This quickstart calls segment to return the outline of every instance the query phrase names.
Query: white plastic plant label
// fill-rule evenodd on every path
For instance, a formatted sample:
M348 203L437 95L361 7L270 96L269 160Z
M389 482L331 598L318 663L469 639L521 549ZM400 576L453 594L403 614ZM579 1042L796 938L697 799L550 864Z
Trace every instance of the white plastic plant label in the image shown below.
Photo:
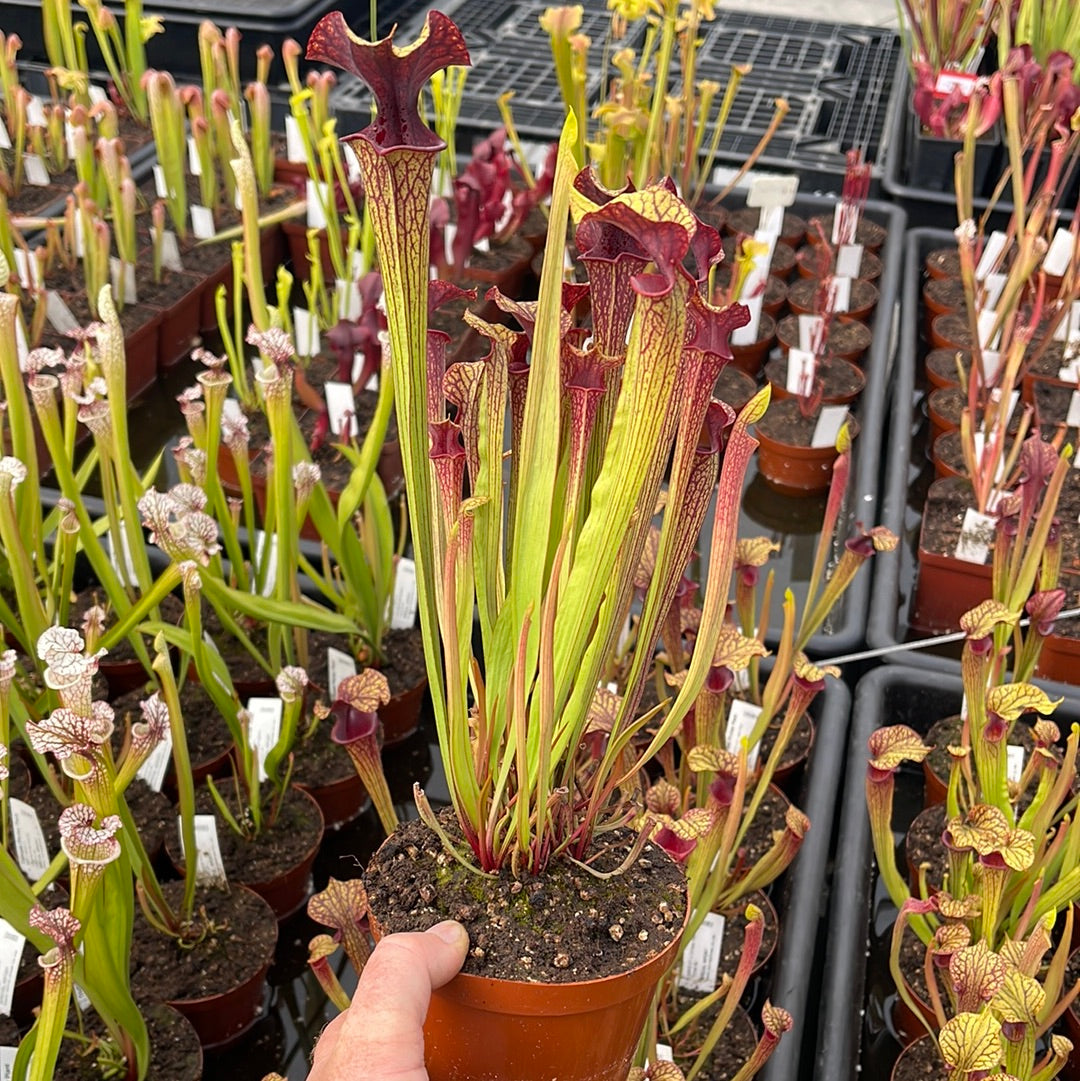
M722 951L725 923L724 916L711 912L706 915L702 924L684 950L678 981L679 986L689 991L709 993L715 990Z
M196 140L193 136L188 136L187 142L188 150L188 163L190 175L194 177L200 177L202 173L201 163Z
M330 429L335 436L351 438L358 436L358 425L356 417L356 406L352 388L349 383L330 381L324 385Z
M227 881L218 838L216 820L214 814L197 814L193 816L196 848L196 879L200 884L224 886ZM183 838L181 820L178 815L177 822L182 854L187 855L183 851Z
M48 290L46 294L46 318L55 331L61 334L65 334L74 329L78 328L78 322L62 297L54 290Z
M266 781L268 777L264 763L280 737L283 712L283 700L279 697L253 697L248 700L247 709L249 714L248 733L248 743L257 757L259 782Z
M996 348L1000 333L997 312L984 310L978 313L977 320L977 327L980 346L984 349Z
M959 714L962 722L967 720L968 716L968 707L966 693L962 695L961 705Z
M321 343L318 323L313 313L307 309L296 307L293 310L294 338L297 354L302 357L313 357L321 351Z
M23 162L25 179L31 186L45 187L50 184L50 177L43 159L35 154L23 154Z
M981 281L993 271L998 264L1007 242L1007 235L1003 231L994 230L984 246L982 255L976 267L976 280Z
M161 258L163 267L171 271L180 272L184 270L183 263L175 233L170 230L163 230L161 241Z
M21 371L26 372L26 362L29 352L26 336L22 321L21 315L16 318L15 326L17 354Z
M340 318L346 320L354 321L359 319L362 309L362 304L358 282L337 278L335 282L336 307Z
M328 687L328 694L331 702L336 700L338 688L344 679L357 674L357 666L355 658L349 654L330 646L327 651Z
M798 314L798 328L799 346L801 350L817 353L821 351L824 345L823 339L824 333L824 320L822 316L811 314Z
M51 862L43 831L36 811L32 806L12 797L9 801L12 830L14 834L16 857L19 866L30 879L35 880L41 877L47 870Z
M750 673L749 668L743 668L733 672L732 688L737 692L744 692L750 689Z
M269 549L264 553L267 536L265 530L257 529L255 533L254 544L255 567L262 573L263 579L260 595L268 597L273 593L276 582L276 578L278 555L278 537L276 533L270 536ZM254 593L257 583L252 581L252 591Z
M77 983L73 983L72 990L78 1009L85 1012L91 1005L90 998L82 987ZM79 944L78 952L81 957L85 958L85 952L84 950L85 942Z
M750 319L748 323L734 330L731 335L731 344L739 346L747 346L752 345L757 341L763 304L763 293L759 293L743 301L750 312Z
M990 448L986 441L986 433L981 430L973 433L972 439L975 458L981 465ZM1003 454L999 459L994 478L994 483L998 484L1002 481L1005 463ZM996 504L988 504L988 510L993 511Z
M656 1056L658 1061L674 1061L672 1047L666 1044L658 1043L656 1046Z
M835 446L836 440L848 414L848 409L845 405L823 406L809 444L813 448L822 448L830 446Z
M121 524L119 535L119 544L115 544L111 530L106 533L105 540L112 566L120 577L130 586L137 585L138 580L136 570L126 533Z
M42 127L46 126L46 120L43 103L40 97L36 95L32 95L27 99L25 116L27 126L32 127Z
M762 274L762 282L768 274L778 238L777 235L758 229L754 235L754 241L765 246L765 250L756 256L753 261L755 270Z
M1047 274L1054 277L1060 277L1064 275L1071 261L1074 247L1073 237L1070 230L1063 228L1058 228L1044 257L1042 267Z
M1073 301L1068 314L1059 320L1054 332L1054 340L1073 342L1080 340L1080 301Z
M1025 752L1022 746L1009 744L1006 749L1006 776L1009 783L1020 784L1025 765Z
M1072 392L1066 419L1066 423L1068 427L1080 427L1080 390Z
M108 100L106 91L103 87L95 84L88 85L88 95L92 105L104 104Z
M195 204L190 207L192 230L195 237L201 240L211 239L216 233L213 212L210 208L201 205Z
M156 196L160 199L166 199L170 197L170 190L168 185L164 168L159 164L155 164L152 169Z
M172 754L172 738L171 731L167 731L163 739L156 745L138 770L136 776L156 792L161 792Z
M758 174L751 180L746 199L746 206L751 207L790 207L795 200L799 186L799 179L797 175Z
M14 1074L14 1068L18 1047L4 1046L0 1046L0 1081L12 1081Z
M0 1014L10 1017L14 990L17 980L17 975L26 939L5 920L0 919Z
M836 257L835 274L839 277L859 278L863 256L863 246L859 244L845 244L839 246Z
M782 230L785 210L783 205L763 205L760 210L758 230L779 236Z
M328 204L330 195L329 190L329 185L325 182L318 181L308 178L306 184L307 224L308 228L322 229L326 227L326 221L325 208Z
M21 286L28 289L34 289L39 283L39 269L37 259L33 253L17 246L14 251L17 277Z
M791 393L806 397L812 394L816 369L816 359L814 353L801 349L792 348L789 352L786 382L786 389Z
M64 126L64 135L66 152L69 158L73 158L76 156L75 135L75 128L68 119L65 119Z
M286 115L284 123L286 142L286 159L292 163L306 163L306 152L299 125L295 117Z
M392 629L407 629L413 627L417 612L417 591L415 562L411 559L403 557L398 562L396 568L391 610L390 625Z
M749 738L761 714L761 707L746 701L736 699L732 701L725 729L725 749L736 755L740 752L743 740ZM748 747L747 759L748 769L755 770L759 754L759 744Z
M123 263L118 257L112 256L110 260L110 276L114 296L118 298L122 295L124 304L137 304L137 289L134 263Z
M984 284L985 291L984 302L984 308L995 312L1007 281L1007 275L995 272L987 275Z
M454 260L453 247L456 236L456 223L452 222L447 222L443 229L443 252L445 260L447 264L453 264ZM568 251L566 255L567 260L571 259ZM572 269L572 261L570 265Z
M935 97L944 98L949 96L958 89L965 100L970 98L977 81L977 76L971 73L956 71L940 71L936 78L933 93Z
M827 302L828 310L834 313L844 313L849 312L852 283L852 276L839 276L831 279L828 291Z
M954 552L955 557L963 561L979 564L985 563L993 538L996 525L994 518L979 512L974 508L967 508L961 529L961 533Z
M11 149L12 146L9 134L5 123L1 117L0 120L0 149Z
M987 383L991 383L995 378L1000 365L1001 357L1000 351L983 348L981 355L981 363L984 379Z

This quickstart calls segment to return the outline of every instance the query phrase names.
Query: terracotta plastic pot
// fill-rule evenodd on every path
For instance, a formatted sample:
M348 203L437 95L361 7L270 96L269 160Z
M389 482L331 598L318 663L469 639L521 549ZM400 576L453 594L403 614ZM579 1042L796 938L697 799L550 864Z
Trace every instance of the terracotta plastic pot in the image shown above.
M756 379L775 340L776 328L776 319L762 311L757 341L748 345L731 345L733 359L730 363L753 378Z
M197 330L201 305L201 284L194 275L184 274L184 278L190 282L190 290L169 308L161 309L161 321L158 346L158 370L168 370L189 358L195 342L199 335Z
M931 323L929 338L933 349L946 349L952 351L969 352L972 344L970 328L965 315L953 312L935 316Z
M292 263L294 275L299 282L306 283L310 278L309 247L307 237L307 225L297 220L282 222L282 228L289 258ZM319 253L324 280L333 283L336 277L331 257L325 228L318 231Z
M827 491L831 480L833 465L839 453L834 446L815 448L791 444L764 432L759 422L754 435L759 440L758 471L769 487L782 494L798 496L817 494ZM848 418L852 439L858 434L858 425L854 418ZM771 409L782 412L795 403L778 402Z
M430 1081L601 1081L625 1081L658 984L676 956L682 933L659 954L631 971L597 980L554 985L500 980L463 974L433 993L424 1027L425 1060ZM380 939L377 921L372 920L372 932Z
M835 263L831 261L826 265L820 255L818 247L804 247L797 256L796 265L799 276L806 278L818 278L827 270L831 271ZM862 280L875 281L881 277L883 268L880 257L870 250L864 250L857 277Z
M953 350L934 350L927 356L924 367L928 383L935 389L941 389L951 386L965 386L967 381L962 382L958 373L956 361L957 351ZM960 351L961 362L965 372L970 372L970 353L965 351Z
M370 798L358 774L353 770L351 775L319 785L309 785L297 783L297 787L312 797L319 806L323 816L325 829L333 829L351 821L363 812L370 804Z
M991 596L992 588L992 567L988 564L977 564L928 551L920 544L918 551L918 571L909 620L912 628L926 634L946 633L958 630L960 616Z
M872 282L864 279L856 279L852 282L849 309L845 312L836 313L835 318L839 321L867 321L873 313L880 297L879 290ZM801 278L788 289L788 303L791 311L797 314L814 314L817 295L821 283L815 278Z
M1042 678L1075 684L1080 682L1080 639L1058 634L1051 634L1043 642L1037 667L1037 674Z
M142 662L135 658L129 660L111 661L106 657L99 662L99 671L105 678L108 688L109 699L117 698L145 684L150 677Z
M147 320L126 335L124 340L127 400L130 400L147 390L156 380L158 367L159 335L162 316L160 310L145 308Z
M222 1050L235 1044L254 1026L262 1014L266 977L273 959L272 949L259 969L241 983L222 993L201 998L173 1000L167 1003L186 1017L195 1028L204 1051ZM258 902L266 907L265 917L269 921L277 922L269 906L260 897ZM244 886L232 885L229 889L246 891L256 897L255 892Z
M421 710L429 683L425 676L421 682L405 691L391 697L390 701L379 709L379 717L384 729L384 746L393 746L406 740L418 729Z
M832 369L842 369L854 383L854 389L849 392L834 394L827 394L822 397L822 404L849 404L855 401L865 388L866 378L861 369L850 361L836 357L825 357L822 365ZM796 397L786 389L788 361L786 356L770 360L765 367L765 375L772 388L772 400L780 401Z
M216 294L218 285L225 284L227 292L227 305L231 305L231 293L233 282L232 252L220 245L223 249L223 261L204 281L201 293L199 328L202 332L217 331ZM276 280L277 268L285 259L286 249L281 223L262 228L260 240L260 250L263 280L269 284Z
M942 279L959 276L960 272L959 252L956 246L933 249L924 259L924 269L928 277L935 279Z

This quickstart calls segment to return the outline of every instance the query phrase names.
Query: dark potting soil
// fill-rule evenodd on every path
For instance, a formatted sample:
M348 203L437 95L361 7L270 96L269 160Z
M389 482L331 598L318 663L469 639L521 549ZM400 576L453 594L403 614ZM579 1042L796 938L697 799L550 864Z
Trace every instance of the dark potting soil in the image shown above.
M470 255L464 273L464 278L470 278L470 271L497 275L532 255L531 246L521 237L513 236L504 241L493 241L487 251L473 251ZM482 288L488 284L486 279L481 284Z
M796 254L793 248L782 241L776 241L769 269L771 274L783 280L787 279L794 268L796 260ZM722 244L724 258L723 262L733 265L736 259L738 243L738 238L734 236L728 236L723 239Z
M194 942L181 946L172 938L157 932L142 919L135 920L131 956L132 991L139 1000L170 1001L205 997L223 992L246 982L271 961L277 938L277 923L268 907L261 899L245 890L201 889L196 896L196 924L206 932ZM167 902L175 908L181 903L184 883L177 881L162 884Z
M959 714L934 722L923 741L934 748L925 760L927 766L947 788L951 763L947 749L949 745L957 746L961 744L962 722ZM1013 726L1008 736L1008 744L1023 746L1025 764L1036 746L1028 721L1021 717Z
M927 256L924 264L929 274L933 277L941 277L954 278L959 277L961 271L959 253L955 246L933 249Z
M928 404L941 416L942 420L957 430L960 425L961 414L968 404L967 389L959 386L934 389ZM1024 410L1015 408L1008 421L1007 432L1015 433L1019 428ZM983 413L980 408L975 415L976 425L982 425ZM949 464L954 464L950 455Z
M791 801L777 788L770 787L762 799L757 812L744 837L742 846L736 856L736 864L741 870L738 874L744 873L756 864L772 847L774 839L774 832L785 830L785 816Z
M938 1050L936 1041L928 1036L918 1040L907 1048L902 1056L898 1059L892 1075L892 1081L945 1081L950 1075Z
M729 213L725 227L726 231L732 234L754 235L760 223L760 208L744 207ZM793 238L797 244L801 243L807 231L808 224L805 219L791 211L785 211L779 235L790 245Z
M189 756L193 766L207 763L223 754L231 747L233 742L227 725L212 700L200 684L188 678L180 689L180 701ZM114 723L121 728L125 722L125 714L130 714L130 723L141 720L141 713L138 704L144 696L139 692L133 692L114 703L115 718ZM170 764L166 777L173 778L173 768Z
M1035 413L1036 421L1039 425L1044 439L1049 440L1059 431L1064 431L1069 434L1065 427L1072 397L1077 388L1073 387L1039 381L1033 383ZM1076 445L1076 429L1074 428L1068 442Z
M600 978L628 971L660 953L680 933L685 907L685 883L681 870L658 848L650 843L630 870L604 881L566 861L554 861L542 877L515 879L507 868L486 882L447 855L437 837L419 819L405 824L375 853L364 876L371 910L385 933L424 930L446 919L457 919L468 928L471 946L463 971L483 976L530 982L561 983ZM598 870L612 870L620 864L634 841L630 830L604 834L591 864ZM465 846L452 811L446 808L439 817L455 844Z
M757 1035L752 1020L740 1007L734 1014L711 1055L697 1076L703 1081L730 1081L750 1059L757 1044ZM708 1034L711 1025L719 1011L718 1008L704 1013L685 1029L675 1054L675 1062L686 1070L690 1069L696 1058L696 1050ZM695 997L683 992L677 1001L677 1009L680 1014L693 1005ZM682 1045L688 1049L685 1053L680 1053Z
M764 417L757 423L757 428L768 437L787 444L802 447L809 447L820 413L820 408L815 409L808 417L801 412L798 399L772 400Z
M856 365L837 357L827 356L818 361L815 367L815 384L820 385L823 403L837 402L843 399L850 401L865 385L865 381ZM770 360L765 367L765 377L770 383L786 389L788 373L788 356L782 356Z
M423 646L423 636L419 628L407 628L398 630L387 630L383 640L383 649L386 660L380 669L387 679L392 695L398 695L414 688L426 678L427 672Z
M814 736L813 721L805 714L798 722L778 765L779 769L791 768L805 759L809 752ZM781 720L777 719L770 723L762 737L759 753L759 761L764 763L775 744L781 725Z
M809 313L817 310L818 302L817 295L822 283L818 278L799 278L788 286L788 299L793 309ZM852 312L859 312L877 303L879 292L872 282L862 279L854 279L851 283L848 310ZM850 320L846 313L836 313L839 320Z
M721 955L718 970L718 977L725 975L734 976L742 958L746 929L748 922L745 913L748 904L753 903L763 911L763 935L758 954L758 964L762 963L771 956L777 942L778 930L775 910L761 891L756 891L721 913L725 920Z
M942 888L944 878L949 869L947 850L941 840L946 822L946 808L944 804L937 804L922 810L909 827L905 842L905 851L910 869L917 873L923 864L927 864L926 877L929 891L935 892ZM913 878L908 884L915 890L917 880Z
M18 1026L12 1018L8 1016L0 1016L0 1047L16 1047L20 1041L21 1037Z
M322 822L316 808L306 796L292 788L286 791L276 821L252 840L248 840L235 833L220 816L208 787L202 787L196 791L196 812L202 814L215 813L222 860L228 880L244 884L267 882L298 865L317 843L321 832ZM243 812L236 798L233 785L231 781L218 783L217 787L230 810L239 820L243 820ZM180 856L178 836L175 828L166 838L167 851L174 864L183 872L184 862ZM264 816L268 817L271 811L273 795L269 782L262 786L262 806Z
M927 371L935 373L940 381L947 381L966 388L970 372L971 358L970 353L938 348L927 355L925 363ZM959 356L963 374L962 382L959 382L957 362Z
M294 761L291 782L309 788L327 785L350 778L356 770L346 750L330 739L330 721L328 720L319 726L309 739L298 741L294 748Z
M1048 341L1041 341L1029 349L1029 359L1027 363L1027 372L1034 375L1058 378L1060 370L1066 361L1065 344L1052 339Z
M99 605L106 609L107 617L104 625L107 632L118 620L112 609L107 595L100 585L96 583L85 587L74 594L69 612L68 625L80 629L86 612L95 605ZM176 595L167 594L159 607L161 621L172 624L179 624L184 616L184 604ZM134 660L136 655L129 639L126 638L114 645L102 659L101 664L107 668L109 662L127 661Z
M885 227L863 216L860 220L856 230L855 242L874 252L878 251L883 245L888 236L888 232ZM820 239L817 229L818 222L826 239L831 242L833 225L833 214L824 217L811 219L806 235L808 243L812 245L819 243Z
M714 396L728 405L737 413L743 408L757 390L756 381L734 365L728 364L722 370L714 387Z
M857 321L843 322L834 319L829 326L825 347L827 354L849 358L861 356L868 349L872 341L872 334L868 327ZM782 345L789 349L799 345L799 316L792 314L782 318L777 327L777 336Z
M923 291L924 303L938 313L947 312L964 312L966 301L962 280L953 278L945 279L935 279L931 278L926 283Z
M797 261L801 275L819 279L834 272L835 267L834 254L826 259L820 245L808 245L800 250L797 256ZM881 277L883 267L880 258L872 251L868 249L863 251L857 277L862 280L875 281Z
M974 506L974 495L970 484L966 479L950 477L940 483L935 483L929 491L923 513L921 544L927 550L935 554L950 555L955 552L960 536L965 513L968 507ZM993 556L987 555L987 563Z
M1068 958L1063 986L1066 988L1073 986L1080 977L1080 951L1073 951ZM1074 998L1072 1003L1069 1008L1075 1018L1080 1019L1080 1003Z
M197 1033L189 1021L177 1012L161 1004L152 1004L139 1007L147 1023L150 1040L150 1058L145 1081L199 1081L202 1075L202 1054ZM95 1042L88 1044L66 1039L62 1042L53 1077L55 1081L98 1081L109 1076L106 1062L99 1062L98 1055L100 1045ZM89 1011L82 1016L81 1027L84 1034L93 1038L105 1036L105 1027L96 1014ZM69 1018L68 1030L79 1031L80 1025L73 1010Z

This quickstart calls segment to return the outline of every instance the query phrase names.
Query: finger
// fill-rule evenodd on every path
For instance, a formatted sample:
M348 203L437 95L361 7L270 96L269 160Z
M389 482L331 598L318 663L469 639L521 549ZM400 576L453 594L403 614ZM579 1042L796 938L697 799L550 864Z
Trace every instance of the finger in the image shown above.
M332 1044L325 1056L317 1055L310 1081L358 1081L393 1078L403 1081L424 1081L427 1076L424 1066L423 1024L433 987L442 987L461 969L468 947L468 935L461 925L448 920L424 933L394 934L383 939L369 958L350 1007L319 1041L331 1038Z
M343 1013L332 1019L319 1036L315 1045L312 1062L314 1067L320 1067L331 1057L336 1048L340 1038L340 1033L346 1018L347 1014ZM314 1073L310 1076L315 1077Z

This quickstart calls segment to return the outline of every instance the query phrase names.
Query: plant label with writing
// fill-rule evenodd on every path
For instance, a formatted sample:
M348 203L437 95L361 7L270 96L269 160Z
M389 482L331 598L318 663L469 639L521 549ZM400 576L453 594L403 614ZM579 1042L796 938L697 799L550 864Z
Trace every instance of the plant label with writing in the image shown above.
M799 348L805 351L816 353L820 353L823 347L824 327L825 321L821 315L809 314L798 314L798 326Z
M342 680L357 674L357 665L354 657L343 651L331 647L327 649L328 693L331 702L336 700L337 691Z
M396 569L391 610L390 625L392 629L408 629L414 626L417 613L417 590L415 561L403 557L398 561Z
M7 1046L0 1046L0 1081L12 1081L14 1074L14 1068L16 1056L18 1051L17 1047Z
M43 831L36 810L32 806L12 797L9 801L12 831L14 835L16 858L19 866L32 881L40 878L48 869L51 861Z
M816 371L816 359L814 353L801 349L792 348L789 352L786 382L786 389L791 393L806 397L812 393Z
M685 948L680 968L678 982L679 986L689 991L709 993L715 990L722 952L725 923L724 916L710 912Z
M974 508L967 508L960 534L954 553L956 558L963 561L979 564L985 563L993 538L996 526L996 520L989 515L980 513Z
M249 715L248 732L248 744L256 755L258 766L259 781L264 783L268 778L264 763L280 737L283 714L283 700L279 697L253 697L248 700L247 707Z
M1023 746L1009 744L1006 749L1006 776L1009 783L1020 784L1025 765L1025 752Z
M761 713L761 707L746 701L736 699L732 701L725 730L725 749L734 754L739 754L744 739L749 739ZM751 771L756 768L760 747L759 743L748 747L747 764Z
M135 775L156 792L161 792L164 780L172 754L172 732L167 731L164 737L152 750Z
M355 438L359 432L356 414L356 406L352 387L349 383L333 381L329 381L324 386L330 430L334 435L345 438Z
M845 405L822 406L810 443L811 448L820 448L835 446L840 430L848 417L848 409Z
M1058 228L1043 259L1042 268L1050 277L1063 277L1072 260L1074 248L1074 240L1070 230L1063 228Z
M214 814L197 814L193 816L196 848L195 872L197 881L202 885L225 886L227 881L219 844L216 820ZM186 853L183 853L183 839L180 816L177 820L180 837L181 850L186 862Z
M10 1016L18 971L25 943L25 937L4 920L0 918L0 1014Z

